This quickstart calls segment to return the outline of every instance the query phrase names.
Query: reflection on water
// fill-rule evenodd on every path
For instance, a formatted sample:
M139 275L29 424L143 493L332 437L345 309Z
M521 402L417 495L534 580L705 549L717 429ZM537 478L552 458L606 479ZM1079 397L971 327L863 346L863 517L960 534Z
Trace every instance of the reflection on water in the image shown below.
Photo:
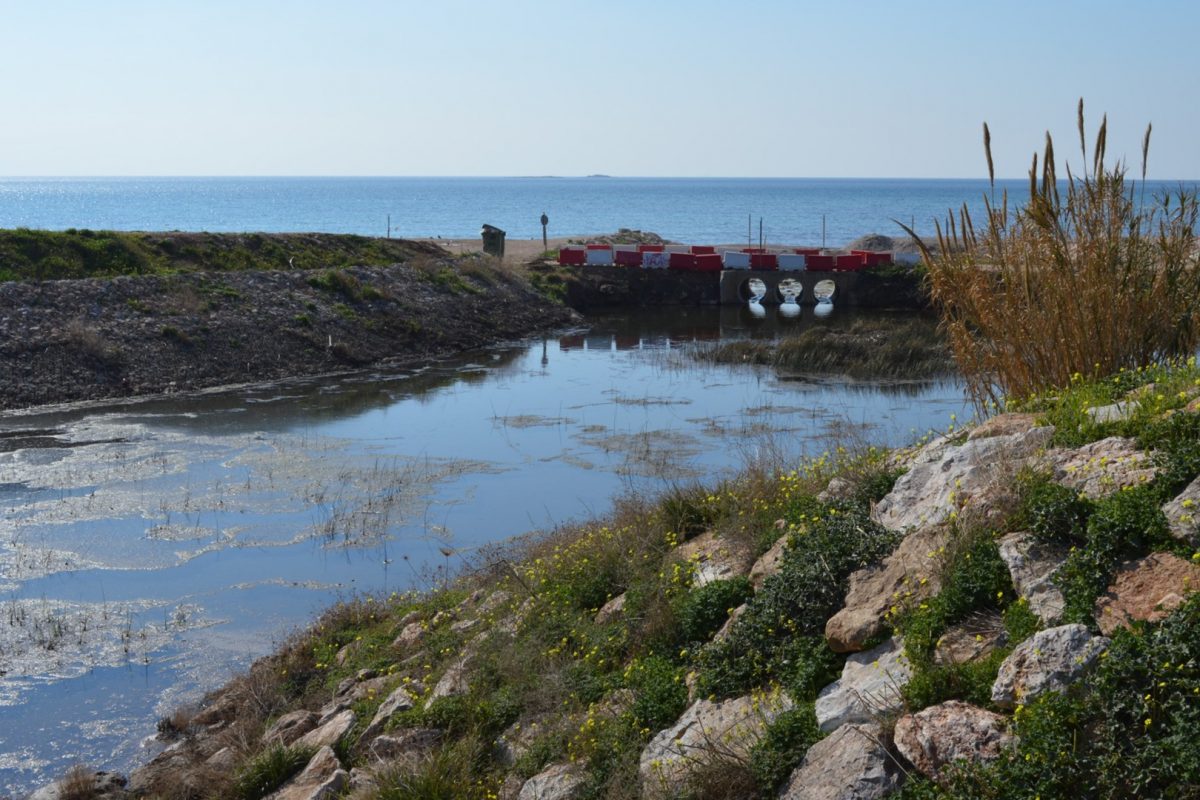
M900 443L965 411L961 388L951 380L896 388L831 380L783 380L764 369L703 364L688 356L687 347L719 339L770 337L815 324L847 324L842 316L756 319L743 307L599 318L589 331L500 348L418 369L384 370L182 396L0 416L0 613L8 624L0 626L0 792L17 793L79 761L121 770L148 756L138 743L174 705L216 685L330 602L356 592L401 590L436 580L442 546L468 562L475 547L527 531L602 512L619 491L648 491L737 469L760 451L816 452L850 429L874 442Z

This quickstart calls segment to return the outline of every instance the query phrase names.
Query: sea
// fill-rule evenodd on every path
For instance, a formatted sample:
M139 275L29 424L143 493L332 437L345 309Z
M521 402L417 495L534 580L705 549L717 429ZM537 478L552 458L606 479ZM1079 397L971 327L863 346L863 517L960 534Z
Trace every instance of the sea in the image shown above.
M484 223L504 229L510 238L541 238L540 215L547 214L549 237L612 233L621 228L651 231L674 241L702 244L759 241L760 232L766 242L839 247L868 232L903 237L900 222L927 236L934 232L934 221L967 204L979 218L985 194L1000 198L1006 189L1014 203L1028 192L1026 180L998 181L994 189L979 179L666 178L589 176L575 177L39 177L0 178L0 228L239 232L330 232L376 236L474 238ZM1151 194L1179 188L1177 180L1148 183Z

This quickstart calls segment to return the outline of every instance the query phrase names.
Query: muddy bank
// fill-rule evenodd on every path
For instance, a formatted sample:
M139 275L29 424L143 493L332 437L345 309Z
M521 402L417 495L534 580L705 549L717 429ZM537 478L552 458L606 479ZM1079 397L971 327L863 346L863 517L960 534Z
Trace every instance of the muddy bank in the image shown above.
M159 393L330 372L385 362L428 359L575 322L575 313L536 294L524 280L486 260L431 254L412 254L405 264L332 270L197 271L174 274L0 284L0 408L10 409L48 403Z

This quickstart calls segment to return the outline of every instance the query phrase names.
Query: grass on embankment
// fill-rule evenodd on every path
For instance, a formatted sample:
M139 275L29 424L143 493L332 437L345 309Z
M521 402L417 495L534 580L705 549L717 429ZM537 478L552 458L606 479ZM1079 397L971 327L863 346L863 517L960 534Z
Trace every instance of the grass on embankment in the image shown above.
M897 379L924 379L950 374L955 368L949 346L938 330L936 320L924 317L907 316L902 319L867 319L854 321L850 326L816 325L806 328L797 335L773 340L747 340L728 342L700 348L695 352L699 358L717 363L750 363L770 366L784 374L839 374L862 380Z
M191 271L302 270L356 266L387 266L419 256L446 255L436 246L424 243L341 234L307 233L151 233L79 230L51 231L22 228L0 231L0 281L25 280L50 280L129 275L162 275Z

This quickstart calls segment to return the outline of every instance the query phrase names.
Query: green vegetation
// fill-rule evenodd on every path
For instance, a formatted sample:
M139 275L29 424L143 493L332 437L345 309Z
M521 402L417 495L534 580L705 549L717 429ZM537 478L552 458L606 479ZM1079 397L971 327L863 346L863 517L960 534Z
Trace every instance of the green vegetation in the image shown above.
M315 752L313 749L284 747L280 745L273 745L252 758L237 773L232 788L233 795L240 800L260 800L273 792L304 767Z
M1192 305L1200 292L1200 257L1194 245L1200 201L1194 189L1147 199L1144 182L1150 131L1148 127L1142 153L1142 186L1128 179L1124 162L1106 166L1106 121L1101 125L1091 154L1086 149L1083 103L1079 101L1078 128L1084 171L1069 174L1065 194L1060 191L1053 143L1048 135L1039 175L1037 156L1029 174L1029 197L1017 211L1009 210L1006 196L985 198L987 217L977 228L966 207L938 228L937 250L927 249L910 229L929 267L929 286L960 368L977 402L999 401L1068 386L1076 373L1095 379L1194 352L1200 343L1200 327ZM985 146L990 176L994 178L989 136L985 124Z
M334 269L355 265L386 266L436 252L432 247L402 240L331 234L253 234L147 233L81 230L51 231L22 228L0 231L0 280L48 280L127 275L158 275L194 271L297 270Z

